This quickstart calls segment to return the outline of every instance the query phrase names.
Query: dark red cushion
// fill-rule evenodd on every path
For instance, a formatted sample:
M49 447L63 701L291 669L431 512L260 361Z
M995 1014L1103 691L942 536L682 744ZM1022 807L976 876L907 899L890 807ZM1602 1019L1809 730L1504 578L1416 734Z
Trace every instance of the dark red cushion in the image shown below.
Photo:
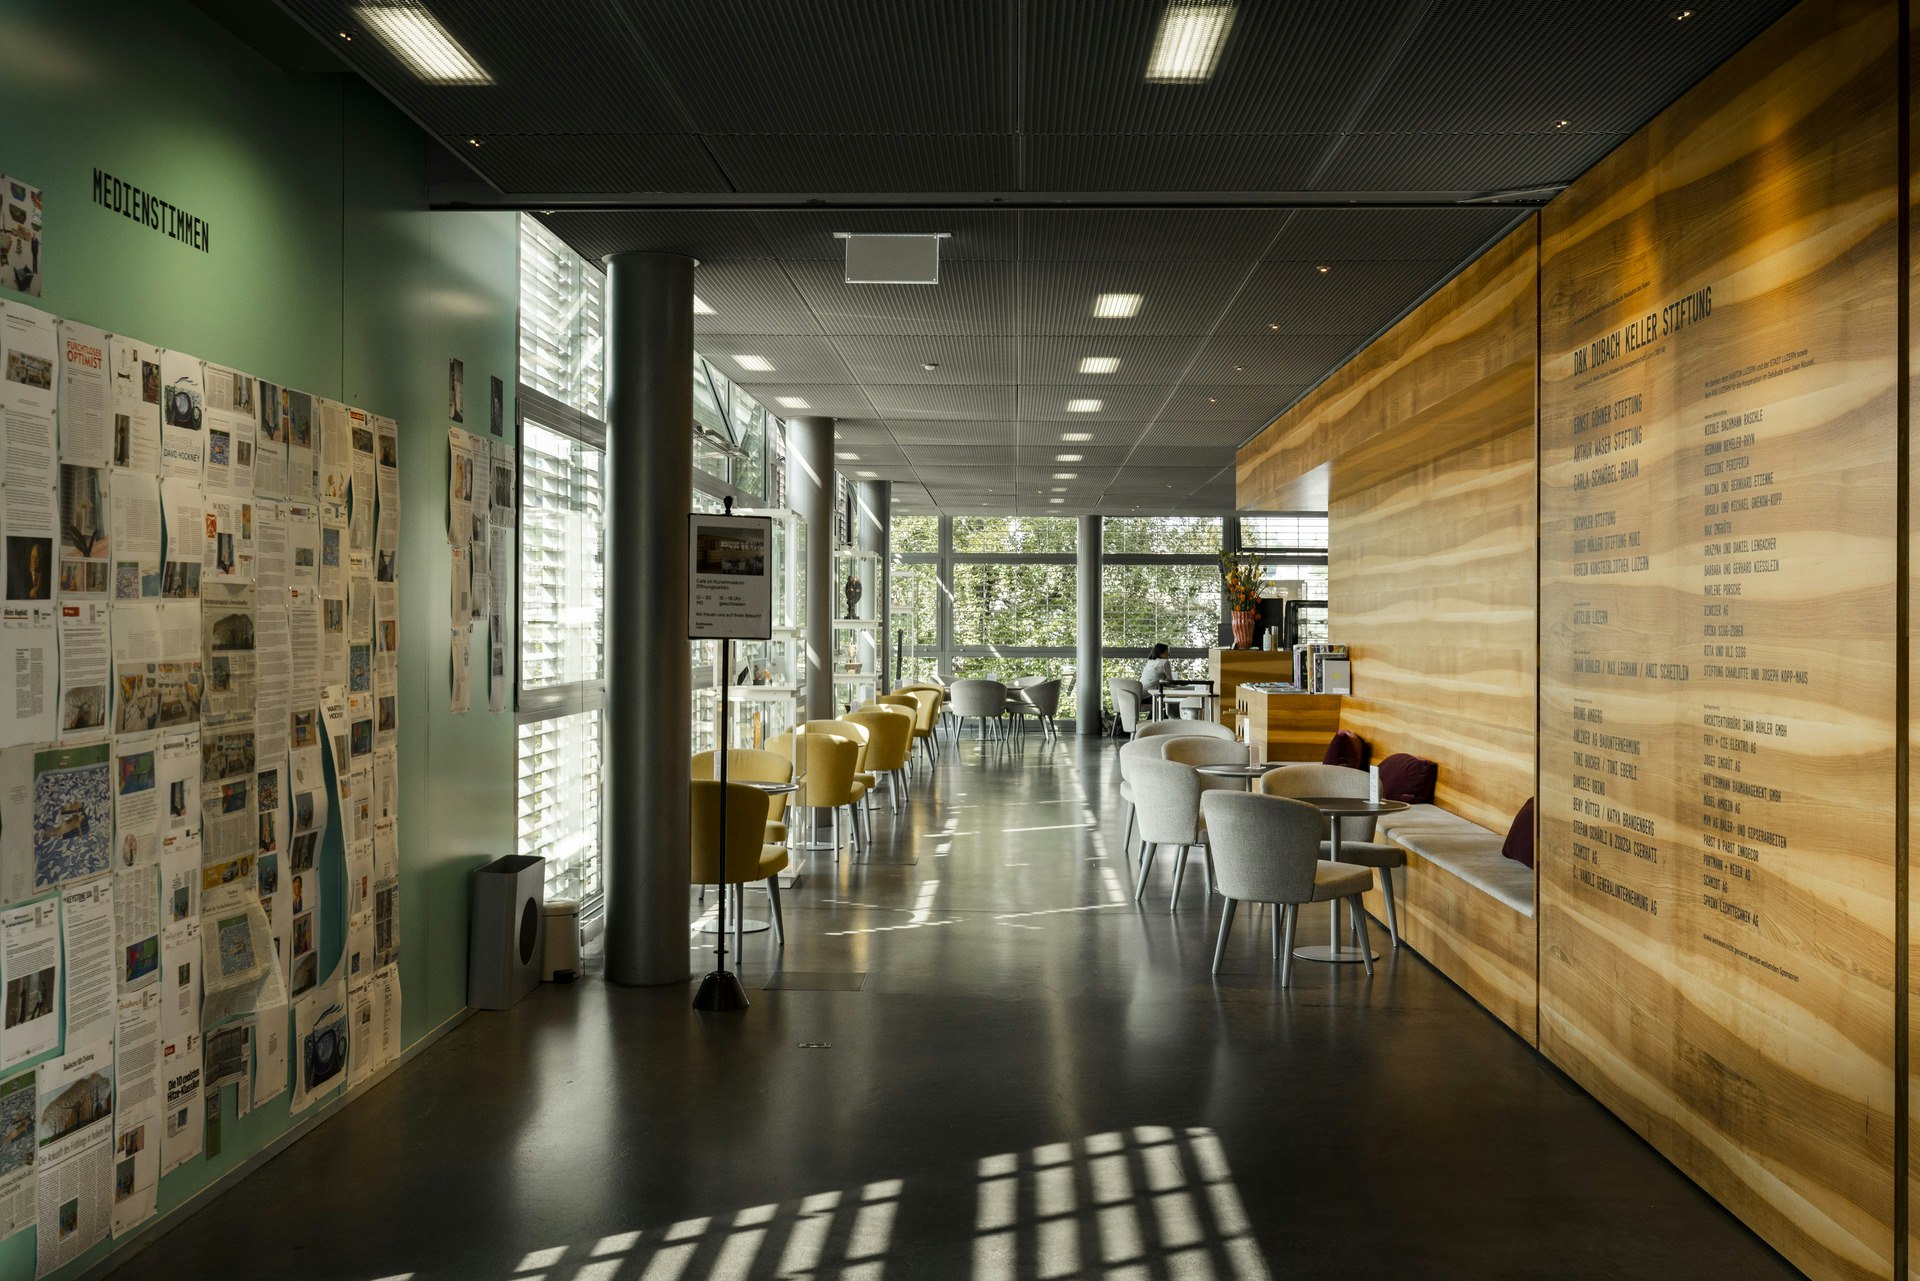
M1342 766L1363 771L1367 769L1370 747L1362 737L1350 730L1339 730L1331 739L1323 759L1323 764Z
M1531 868L1535 866L1535 801L1531 797L1516 815L1505 840L1502 851L1504 856Z
M1385 799L1401 801L1411 804L1432 804L1437 777L1437 766L1435 762L1403 753L1394 753L1380 763L1380 795Z

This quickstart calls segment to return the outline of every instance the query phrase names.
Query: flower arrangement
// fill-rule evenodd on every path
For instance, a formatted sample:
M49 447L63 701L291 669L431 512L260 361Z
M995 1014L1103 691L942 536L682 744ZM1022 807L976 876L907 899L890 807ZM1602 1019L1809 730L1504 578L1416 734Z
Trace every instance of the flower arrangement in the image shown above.
M1228 553L1221 556L1221 568L1230 612L1236 613L1258 611L1260 597L1259 583L1261 577L1258 559L1253 553Z

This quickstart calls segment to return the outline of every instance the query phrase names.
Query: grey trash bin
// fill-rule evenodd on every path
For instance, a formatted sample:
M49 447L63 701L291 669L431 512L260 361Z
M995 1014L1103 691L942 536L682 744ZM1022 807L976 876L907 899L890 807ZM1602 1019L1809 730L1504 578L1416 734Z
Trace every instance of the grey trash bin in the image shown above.
M474 1008L499 1010L509 1008L540 984L543 954L544 859L535 856L511 855L493 861L472 873L470 919L468 1005Z

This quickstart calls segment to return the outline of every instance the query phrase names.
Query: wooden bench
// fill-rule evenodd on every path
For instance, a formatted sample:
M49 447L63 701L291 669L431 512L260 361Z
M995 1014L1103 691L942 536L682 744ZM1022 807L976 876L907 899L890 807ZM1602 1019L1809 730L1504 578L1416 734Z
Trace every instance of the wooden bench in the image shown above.
M1379 819L1376 840L1392 841L1407 851L1406 867L1393 870L1400 938L1528 1042L1537 1045L1538 966L1533 870L1502 855L1503 836L1428 803ZM1377 887L1366 895L1370 913L1384 920L1384 896Z

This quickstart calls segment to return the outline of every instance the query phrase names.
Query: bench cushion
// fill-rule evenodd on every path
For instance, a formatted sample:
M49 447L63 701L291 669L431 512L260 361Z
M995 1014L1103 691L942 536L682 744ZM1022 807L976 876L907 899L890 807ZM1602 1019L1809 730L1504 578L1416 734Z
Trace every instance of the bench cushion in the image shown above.
M1381 817L1376 828L1380 834L1492 896L1527 917L1534 915L1534 877L1532 869L1503 855L1503 836L1430 804L1418 804L1405 811Z

